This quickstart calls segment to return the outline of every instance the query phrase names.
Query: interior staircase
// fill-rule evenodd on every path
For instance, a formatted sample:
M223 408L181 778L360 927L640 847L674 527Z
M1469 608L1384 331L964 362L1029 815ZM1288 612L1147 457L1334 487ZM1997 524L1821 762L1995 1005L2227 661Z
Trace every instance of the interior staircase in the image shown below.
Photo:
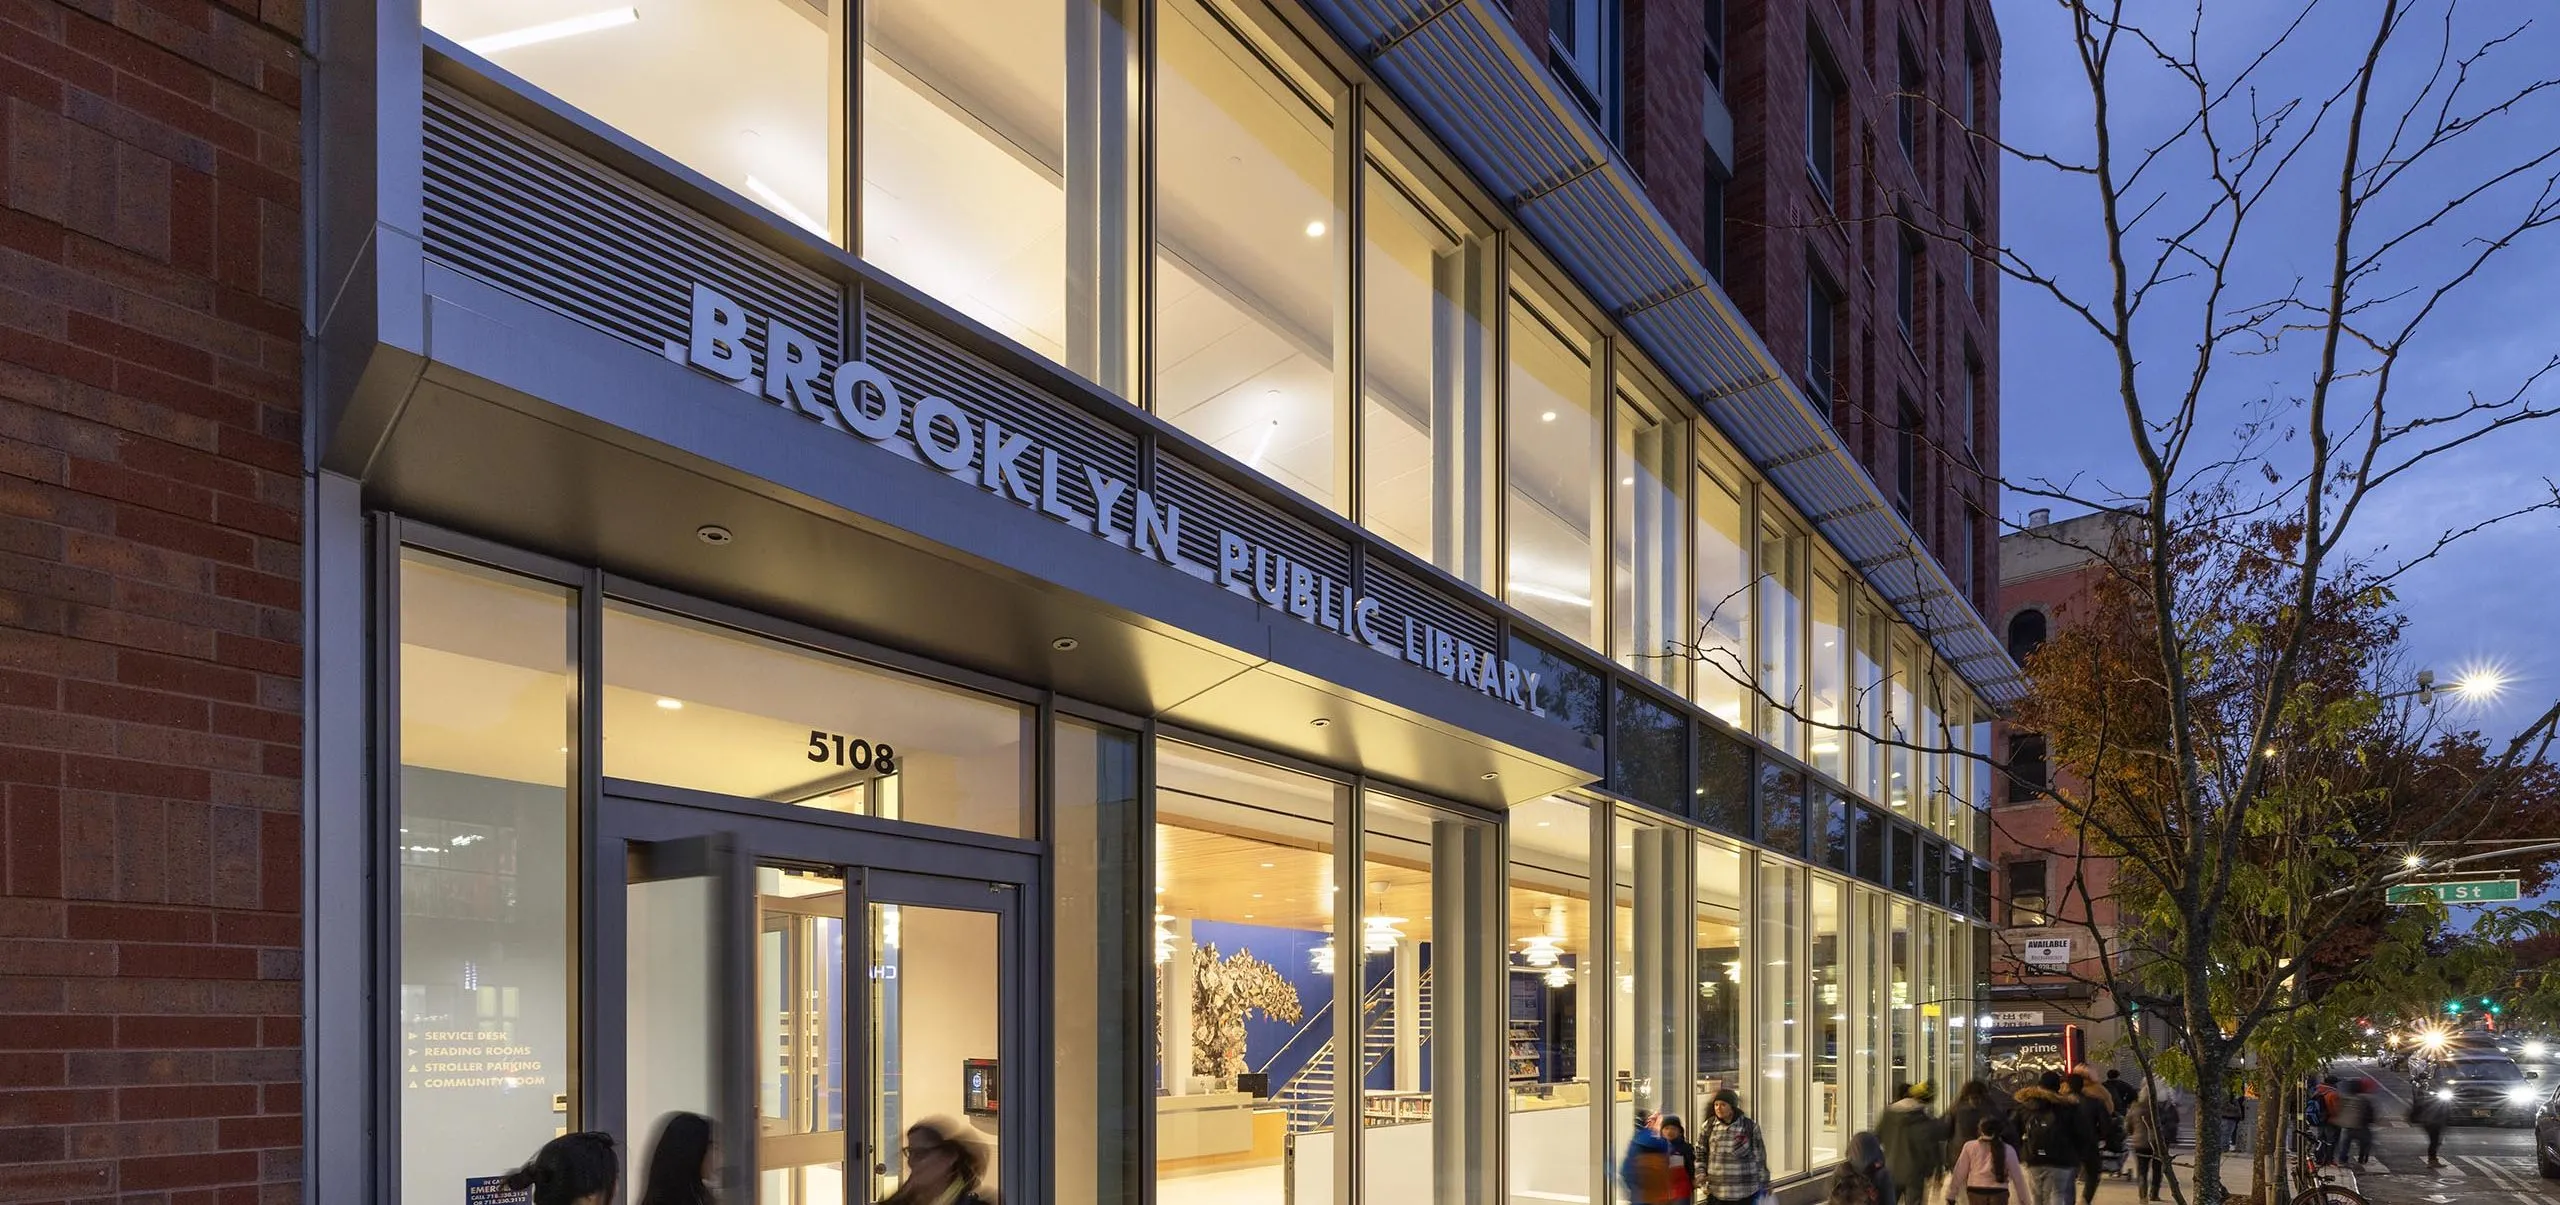
M1287 1111L1290 1133L1302 1133L1331 1127L1334 1121L1337 1062L1334 1041L1327 1039L1297 1072L1273 1096ZM1364 1082L1368 1072L1382 1064L1394 1052L1394 977L1392 973L1364 996L1360 1073ZM1426 1046L1432 1031L1432 975L1426 968L1418 978L1418 1018Z

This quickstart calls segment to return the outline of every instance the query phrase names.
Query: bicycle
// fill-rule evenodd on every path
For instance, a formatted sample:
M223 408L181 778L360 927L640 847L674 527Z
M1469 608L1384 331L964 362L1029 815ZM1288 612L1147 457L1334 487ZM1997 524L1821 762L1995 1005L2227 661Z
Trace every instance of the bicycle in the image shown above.
M2318 1133L2308 1124L2297 1122L2292 1130L2294 1175L2296 1183L2309 1185L2292 1198L2291 1205L2368 1205L2367 1199L2351 1186L2331 1181L2330 1177L2345 1174L2342 1170L2323 1166L2319 1159L2321 1144Z

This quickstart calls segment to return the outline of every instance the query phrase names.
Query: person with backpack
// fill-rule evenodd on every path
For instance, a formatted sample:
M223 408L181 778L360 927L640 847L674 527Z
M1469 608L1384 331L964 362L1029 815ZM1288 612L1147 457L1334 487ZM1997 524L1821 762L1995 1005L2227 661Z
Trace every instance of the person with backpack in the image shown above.
M2126 1112L2126 1125L2138 1198L2143 1201L2160 1200L2178 1130L2179 1116L2175 1105L2160 1092L2156 1084L2149 1084Z
M1888 1168L1882 1143L1873 1132L1861 1131L1853 1136L1847 1145L1845 1158L1835 1171L1824 1205L1891 1205L1895 1198L1893 1178Z
M1770 1180L1765 1148L1758 1125L1741 1110L1738 1093L1727 1087L1716 1092L1697 1138L1696 1158L1705 1201L1713 1205L1745 1205L1767 1189Z
M1945 1136L1938 1119L1929 1112L1934 1095L1932 1084L1924 1081L1909 1086L1901 1097L1888 1106L1874 1131L1884 1150L1886 1164L1902 1205L1923 1205L1930 1181L1944 1168Z
M2112 1099L2117 1114L2121 1116L2137 1097L2138 1093L2134 1086L2123 1078L2120 1069L2111 1068L2106 1071L2102 1086Z
M2102 1178L2104 1154L2109 1150L2120 1150L2123 1137L2120 1121L2112 1105L2112 1098L2097 1087L2084 1071L2074 1071L2063 1078L2064 1095L2072 1101L2086 1123L2089 1140L2081 1152L2081 1163L2077 1186L2082 1205L2093 1201Z
M2341 1133L2337 1162L2343 1165L2352 1151L2355 1158L2357 1170L2362 1171L2372 1155L2374 1110L2372 1098L2367 1094L2364 1078L2358 1077L2348 1082L2346 1094L2340 1098L2334 1121Z
M2340 1136L2340 1129L2335 1123L2339 1105L2338 1076L2326 1074L2313 1088L2306 1103L2306 1120L2314 1127L2317 1137L2317 1162L2323 1166L2336 1163Z
M1642 1123L1633 1134L1621 1168L1621 1177L1634 1205L1686 1205L1694 1198L1696 1155L1685 1137L1685 1127L1678 1117L1659 1113Z
M2027 1175L2015 1148L2006 1141L2003 1123L1987 1115L1977 1125L1975 1133L1959 1147L1948 1178L1944 1205L2031 1205Z
M2097 1137L2076 1099L2063 1094L2061 1075L2047 1070L2036 1085L2016 1092L2015 1124L2034 1205L2074 1205L2075 1180L2097 1145Z

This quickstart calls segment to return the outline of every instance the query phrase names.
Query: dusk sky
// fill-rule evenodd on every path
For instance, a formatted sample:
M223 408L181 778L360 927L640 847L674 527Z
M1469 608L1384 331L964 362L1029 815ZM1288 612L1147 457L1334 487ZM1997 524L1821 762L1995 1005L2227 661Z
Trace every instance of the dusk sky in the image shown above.
M2549 617L2560 591L2560 518L2543 511L2472 538L2400 582L2413 668L2433 667L2442 681L2473 665L2497 664L2509 682L2497 702L2443 717L2502 741L2552 702L2560 680ZM2105 344L2040 291L2013 280L2003 283L2002 404L2004 474L2013 481L2074 479L2079 494L2138 495L2142 489ZM2403 358L2395 405L2402 419L2461 399L2465 390L2505 397L2560 350L2552 287L2560 278L2560 227L2532 232L2446 308ZM2430 545L2438 533L2550 496L2545 477L2560 477L2560 418L2500 433L2388 484L2349 536L2357 551L2395 564ZM2016 146L2085 162L2092 146L2089 93L2061 10L2051 0L1996 0L2003 44L2004 139ZM2238 275L2237 298L2271 296L2324 280L2335 220L2338 125L2325 130L2266 213ZM2095 183L2011 158L2002 167L2004 241L2093 300L2102 299ZM2260 76L2263 108L2300 94L2323 99L2340 87L2372 36L2375 2L2328 0ZM2404 213L2551 149L2560 114L2546 94L2501 128L2486 130L2405 181ZM2291 344L2274 354L2225 362L2202 443L2221 454L2250 401L2308 392L2307 348ZM2225 80L2298 11L2286 0L2215 0L2205 33L2208 75ZM2117 86L2118 145L2192 114L2193 92L2130 47ZM2190 364L2197 325L2193 292L2173 293L2148 323L2143 370L2165 401ZM2478 109L2512 92L2536 64L2560 63L2560 20L2524 32L2476 72L2460 107ZM2405 101L2433 63L2443 10L2428 6L2408 32L2393 99ZM2515 219L2556 165L2546 162L2450 233L2468 238ZM2386 279L2429 286L2466 246L2452 237L2420 242ZM2513 27L2533 5L2470 4L2457 20L2457 50ZM2198 158L2155 165L2165 217L2202 195ZM2175 22L2160 32L2184 42L2187 5L2147 2L2129 8ZM2002 518L2014 524L2040 504L2065 517L2076 509L2008 492ZM2560 403L2560 372L2533 393L2543 406ZM2301 461L2299 439L2273 453L2280 467Z

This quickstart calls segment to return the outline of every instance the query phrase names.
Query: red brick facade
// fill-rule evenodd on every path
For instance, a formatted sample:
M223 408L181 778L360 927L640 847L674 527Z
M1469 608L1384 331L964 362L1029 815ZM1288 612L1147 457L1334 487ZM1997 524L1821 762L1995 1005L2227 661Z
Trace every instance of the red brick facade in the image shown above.
M301 255L300 0L0 0L0 783L5 789L5 859L0 859L0 1202L296 1202L301 1138Z
M1971 603L1987 611L1997 578L1998 274L1985 265L1968 293L1968 245L1998 245L1998 160L1985 138L1997 137L1999 40L1989 7L1980 0L1787 0L1724 4L1722 98L1734 121L1732 177L1723 183L1723 228L1710 232L1712 172L1705 128L1707 16L1702 0L1616 0L1624 71L1620 144L1659 210L1710 264L1711 239L1723 251L1722 283L1781 364L1803 375L1807 364L1809 269L1817 268L1836 290L1831 417L1849 447L1890 499L1897 497L1905 403L1917 415L1911 524ZM1837 75L1835 188L1827 198L1814 180L1807 158L1808 74L1818 53ZM1906 233L1922 248L1913 329L1906 336L1899 316L1898 255ZM1905 46L1919 70L1920 119L1914 152L1901 146L1898 108ZM1548 0L1512 0L1510 7L1525 39L1544 52Z

